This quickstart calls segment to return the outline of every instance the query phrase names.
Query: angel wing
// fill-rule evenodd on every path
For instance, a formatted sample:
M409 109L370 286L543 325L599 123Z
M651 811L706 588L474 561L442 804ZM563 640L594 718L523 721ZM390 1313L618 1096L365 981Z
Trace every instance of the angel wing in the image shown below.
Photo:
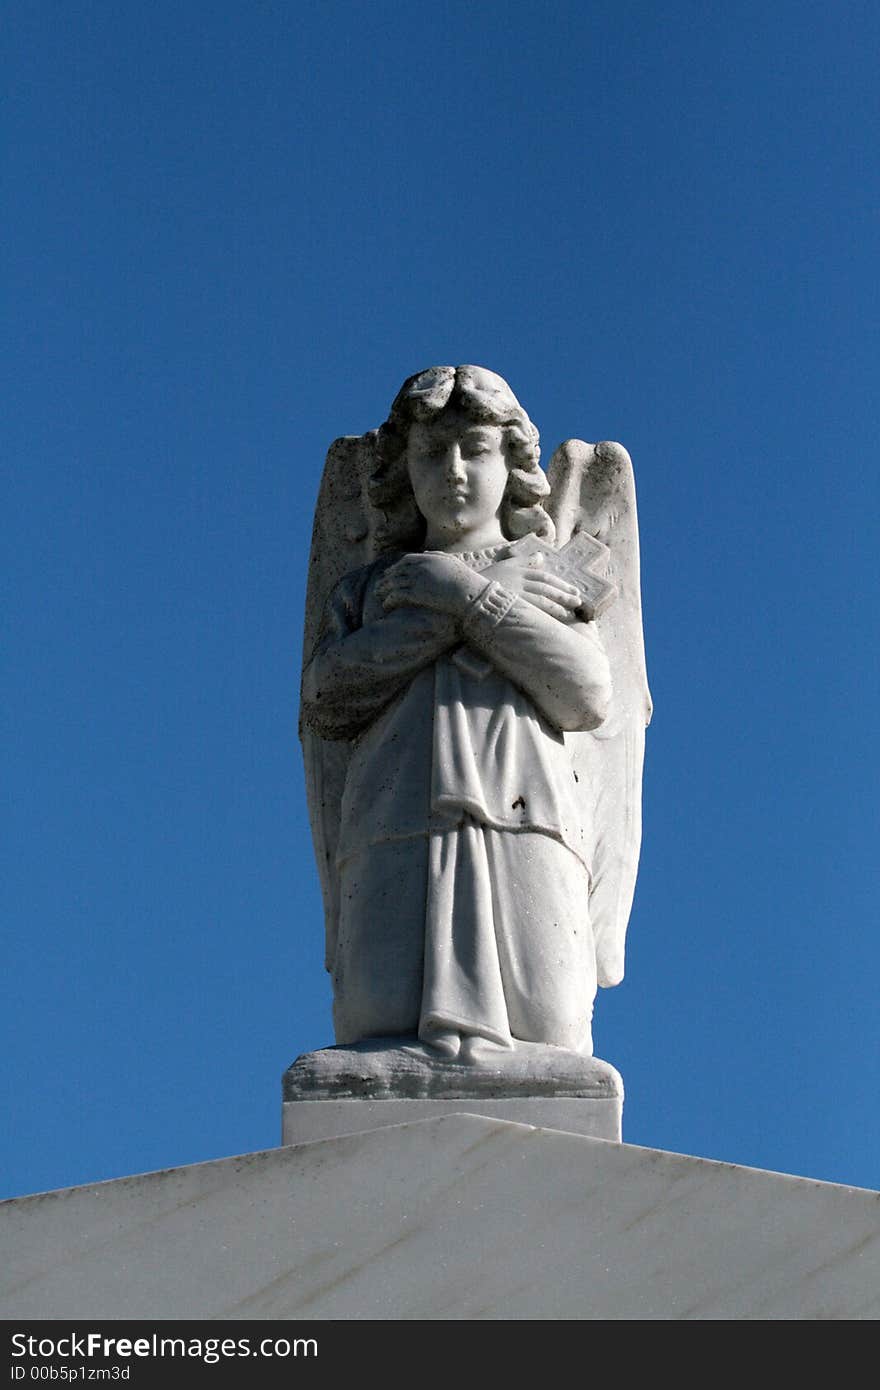
M324 609L330 594L342 576L371 562L376 556L375 530L378 517L367 501L367 482L375 467L375 430L363 435L342 437L333 442L327 454L316 507L310 554L304 624L303 659L304 669L319 639ZM347 741L324 741L300 723L310 821L325 910L326 938L325 965L332 970L338 924L338 878L335 868L341 801L352 748Z
M630 456L620 443L605 442L594 445L569 439L556 450L547 469L552 493L546 506L556 525L558 547L566 546L577 533L586 532L609 548L602 576L617 588L617 598L597 614L596 621L611 666L613 694L612 712L600 728L590 733L568 734L579 793L584 799L585 823L594 827L590 912L596 947L599 985L615 985L623 978L625 935L633 899L641 840L641 788L645 730L653 712L646 674L641 612L639 550L634 478Z

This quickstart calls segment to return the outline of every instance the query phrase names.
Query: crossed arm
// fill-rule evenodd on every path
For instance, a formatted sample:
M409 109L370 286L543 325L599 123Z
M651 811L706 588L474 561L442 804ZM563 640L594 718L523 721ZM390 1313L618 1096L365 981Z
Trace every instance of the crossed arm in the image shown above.
M611 692L609 666L593 625L573 621L579 599L573 585L509 559L478 573L451 554L427 552L409 555L387 569L375 587L385 614L361 626L359 595L350 579L343 581L330 606L326 628L304 672L302 706L303 721L322 738L350 738L362 730L421 670L464 641L524 692L546 718L561 731L597 728L607 713Z

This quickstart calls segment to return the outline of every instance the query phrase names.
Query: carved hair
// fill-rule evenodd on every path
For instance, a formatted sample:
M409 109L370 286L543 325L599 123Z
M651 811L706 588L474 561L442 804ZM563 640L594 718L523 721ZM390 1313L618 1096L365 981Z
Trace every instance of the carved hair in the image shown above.
M457 408L477 423L503 426L502 440L509 471L500 517L502 531L510 540L534 533L552 542L555 534L553 523L541 502L550 493L547 479L539 464L540 452L538 432L504 380L487 369L466 365L432 367L408 378L394 400L387 419L377 432L376 444L377 466L369 482L369 501L383 514L384 522L377 537L378 550L422 550L427 526L417 507L407 469L407 441L413 423L430 423L448 407Z

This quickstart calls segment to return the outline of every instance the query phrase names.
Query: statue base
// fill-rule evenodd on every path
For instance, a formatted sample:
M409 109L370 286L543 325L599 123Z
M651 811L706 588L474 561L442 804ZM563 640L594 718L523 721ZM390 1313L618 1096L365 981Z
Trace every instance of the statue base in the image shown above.
M282 1144L303 1143L451 1113L469 1113L620 1142L624 1086L620 1075L608 1062L544 1044L519 1043L511 1050L487 1044L464 1060L447 1058L416 1039L376 1039L322 1049L299 1057L283 1076Z

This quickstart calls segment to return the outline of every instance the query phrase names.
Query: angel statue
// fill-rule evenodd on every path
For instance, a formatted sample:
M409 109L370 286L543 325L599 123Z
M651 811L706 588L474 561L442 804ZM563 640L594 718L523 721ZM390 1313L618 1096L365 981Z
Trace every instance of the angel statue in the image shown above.
M336 1044L401 1038L459 1064L537 1044L592 1056L591 1018L596 987L619 982L640 844L643 735L651 713L642 641L635 492L630 458L620 444L568 441L555 452L546 475L539 466L539 434L503 378L482 367L430 367L405 381L381 429L335 442L329 452L315 517L307 605L301 722L313 832L325 901L328 969L332 975Z

